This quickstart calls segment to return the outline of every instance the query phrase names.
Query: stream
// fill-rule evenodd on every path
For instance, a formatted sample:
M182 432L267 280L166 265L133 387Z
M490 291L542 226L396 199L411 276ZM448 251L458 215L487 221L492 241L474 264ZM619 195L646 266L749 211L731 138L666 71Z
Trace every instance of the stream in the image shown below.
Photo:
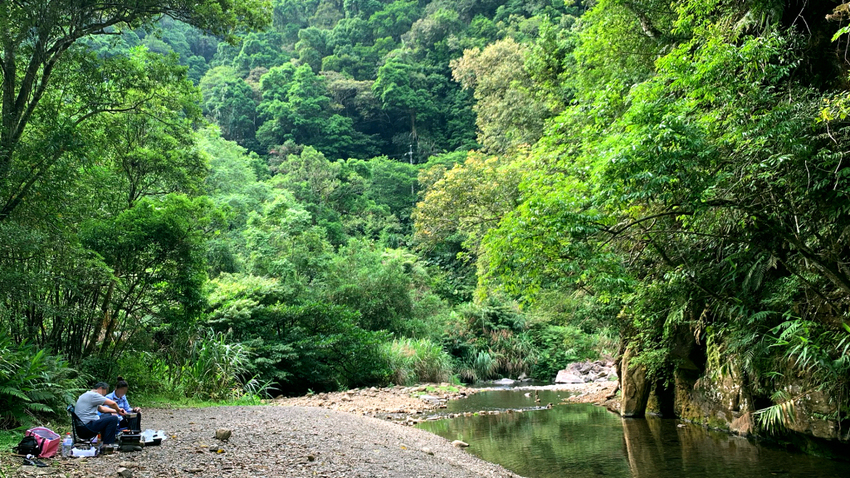
M601 407L588 404L558 404L569 392L564 391L540 390L538 403L533 390L494 390L477 393L466 399L450 401L445 413L500 411L498 415L480 414L423 422L416 426L451 440L461 440L470 444L469 452L487 461L496 463L527 478L570 477L679 477L740 478L778 476L817 478L850 476L850 463L828 460L756 444L746 439L671 419L650 418L625 420ZM552 409L544 409L548 403L553 403Z

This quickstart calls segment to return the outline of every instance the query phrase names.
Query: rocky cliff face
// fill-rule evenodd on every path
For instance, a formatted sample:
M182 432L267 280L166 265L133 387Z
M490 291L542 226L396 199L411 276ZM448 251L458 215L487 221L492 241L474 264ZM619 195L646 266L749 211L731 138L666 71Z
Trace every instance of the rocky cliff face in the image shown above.
M631 363L635 352L627 348L620 359L620 385L622 392L619 409L622 417L640 417L647 413L672 416L744 436L757 433L753 412L772 404L763 398L756 406L756 397L751 396L745 375L733 366L724 373L707 371L703 349L692 340L692 334L682 333L673 348L677 365L671 386L666 388L660 383L648 383L644 368ZM850 420L837 421L834 401L819 391L805 391L801 379L786 386L785 391L793 400L794 420L790 423L783 439L792 442L805 450L819 454L833 455L845 453L850 445Z
M621 398L620 414L624 417L632 417L636 418L645 416L647 405L650 394L650 390L646 375L646 368L642 365L638 365L632 362L634 354L633 350L627 348L622 358L621 365L621 381L620 388L622 392Z

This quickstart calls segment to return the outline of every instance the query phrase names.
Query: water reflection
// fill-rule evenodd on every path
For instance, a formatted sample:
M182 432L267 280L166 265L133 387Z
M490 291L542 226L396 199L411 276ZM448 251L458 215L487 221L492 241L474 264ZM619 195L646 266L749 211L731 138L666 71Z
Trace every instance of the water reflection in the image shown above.
M649 419L623 419L624 445L632 477L638 478L683 476L692 477L752 477L780 475L814 477L850 477L850 464L822 459L754 444L745 439L671 420Z
M419 426L451 440L460 439L470 444L470 452L488 461L495 462L526 477L574 477L629 476L629 465L623 453L623 430L618 419L613 419L604 408L580 405L576 406L560 406L553 409L494 415L486 415L423 423Z
M783 475L821 478L850 476L850 464L790 453L753 444L745 439L707 430L698 426L679 424L675 420L649 419L622 419L602 408L590 405L572 404L545 410L466 417L423 423L420 427L451 440L459 439L470 443L470 452L488 461L498 463L524 476L532 478L564 477L682 477L739 478ZM519 391L512 398L499 391L476 394L466 410L519 408L524 404L533 404ZM460 400L451 407L456 411L466 411Z
M467 412L475 412L485 410L528 409L545 407L550 404L557 405L565 398L572 394L568 391L558 391L548 390L530 391L505 389L485 392L480 392L462 400L453 400L448 402L446 412L456 413Z

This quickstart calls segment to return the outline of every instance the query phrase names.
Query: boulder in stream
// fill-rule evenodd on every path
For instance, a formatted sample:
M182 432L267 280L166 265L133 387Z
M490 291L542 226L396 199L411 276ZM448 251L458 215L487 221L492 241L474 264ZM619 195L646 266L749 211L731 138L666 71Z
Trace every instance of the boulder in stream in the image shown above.
M569 384L577 384L584 383L583 379L567 370L560 370L555 380L556 383Z
M607 381L609 376L616 377L616 373L612 362L607 362L598 361L594 362L577 362L569 364L565 369L559 371L555 379L555 383L566 384L579 384L597 381Z

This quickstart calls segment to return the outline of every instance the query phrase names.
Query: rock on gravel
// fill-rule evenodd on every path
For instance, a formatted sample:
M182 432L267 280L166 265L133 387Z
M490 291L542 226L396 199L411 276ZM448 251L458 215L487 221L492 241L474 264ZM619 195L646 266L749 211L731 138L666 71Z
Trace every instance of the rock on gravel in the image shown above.
M169 410L149 409L145 416L145 428L163 429L169 437L159 447L146 447L140 452L109 455L81 462L65 459L55 460L74 476L115 478L119 465L132 469L133 478L172 477L178 476L263 478L316 476L323 477L429 477L461 478L472 477L518 477L499 466L483 461L451 445L449 441L419 429L409 428L378 419L325 409L297 407L260 406L256 407L225 407ZM223 426L233 431L225 453L210 452L215 430Z

